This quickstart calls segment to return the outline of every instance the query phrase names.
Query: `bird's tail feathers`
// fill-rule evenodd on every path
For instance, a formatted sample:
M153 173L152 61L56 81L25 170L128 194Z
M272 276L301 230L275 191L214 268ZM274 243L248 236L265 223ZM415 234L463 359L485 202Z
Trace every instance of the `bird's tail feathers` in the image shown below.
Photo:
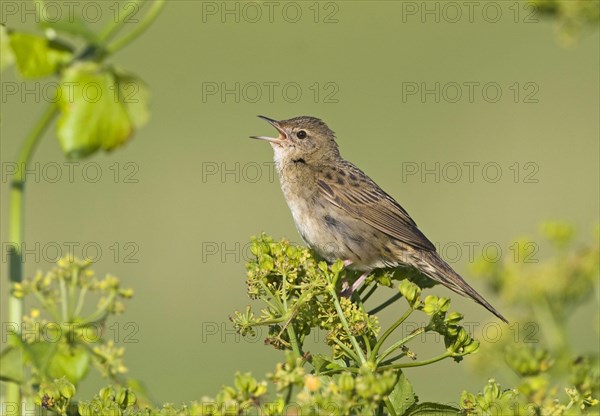
M420 252L418 257L414 256L413 261L413 265L430 278L442 284L457 293L470 298L484 307L493 314L506 323L509 323L507 319L487 301L474 289L457 273L435 252Z

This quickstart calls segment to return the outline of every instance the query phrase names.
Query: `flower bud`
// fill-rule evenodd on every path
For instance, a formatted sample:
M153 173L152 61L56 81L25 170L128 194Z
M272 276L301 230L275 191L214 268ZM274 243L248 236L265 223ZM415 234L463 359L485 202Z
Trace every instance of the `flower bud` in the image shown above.
M71 399L75 394L75 388L73 384L69 382L66 378L62 378L57 382L60 394L64 397L68 399Z
M354 388L355 381L351 374L347 373L342 373L339 378L337 383L342 392L349 392L353 390Z

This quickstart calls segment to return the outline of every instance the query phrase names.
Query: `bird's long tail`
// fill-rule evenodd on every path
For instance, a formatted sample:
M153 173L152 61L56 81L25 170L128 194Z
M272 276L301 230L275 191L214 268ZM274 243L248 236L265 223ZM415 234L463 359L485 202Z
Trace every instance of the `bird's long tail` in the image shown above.
M419 252L418 258L413 258L414 265L423 273L432 279L438 282L459 294L472 299L484 307L504 322L508 323L508 320L488 302L474 289L464 281L462 277L451 268L434 250L430 252Z

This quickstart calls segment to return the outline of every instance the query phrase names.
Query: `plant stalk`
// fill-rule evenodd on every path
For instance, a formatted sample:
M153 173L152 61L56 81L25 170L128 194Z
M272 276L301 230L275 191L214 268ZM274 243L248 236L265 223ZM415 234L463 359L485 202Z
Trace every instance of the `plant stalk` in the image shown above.
M106 25L99 35L98 38L101 43L105 43L109 41L121 30L124 23L130 18L132 14L139 10L140 4L145 0L134 0L125 3L119 10L117 15L112 19L110 23Z
M411 367L416 367L428 365L442 360L449 357L450 357L454 354L447 352L432 358L428 360L414 362L393 364L391 365L381 366L377 368L377 371L393 370Z
M45 131L58 113L58 103L52 103L46 109L26 138L19 153L17 161L17 170L10 187L9 196L8 236L9 247L8 251L9 279L11 283L21 283L23 279L23 259L22 254L24 230L24 193L26 178L25 170L32 157L33 153ZM155 0L141 22L129 33L107 46L107 55L121 49L141 35L152 23L157 17L164 4L164 0ZM21 326L23 311L23 301L9 293L7 321L16 324L17 330L9 335L8 345L19 345L21 336ZM136 7L145 0L135 0L124 5L121 9L119 16L106 26L99 37L100 42L104 44L114 37L126 22L130 14L124 13L133 6ZM7 383L6 396L7 403L15 404L15 414L21 414L22 401L20 386L15 383ZM36 10L39 10L40 1L36 1ZM18 358L23 363L22 356Z
M389 398L390 397L385 397L384 400L385 405L390 415L391 416L397 416L397 414Z
M375 362L378 353L380 349L385 341L397 327L401 325L412 313L414 310L410 308L393 324L388 328L380 338L374 347L370 356L370 361Z
M398 341L385 350L377 360L377 363L381 363L387 357L395 350L409 341L418 335L422 334L425 330L425 329L421 327L403 339Z
M17 163L17 168L15 176L11 183L9 194L8 235L9 246L8 251L9 279L11 283L21 283L23 279L23 259L22 254L24 235L24 193L26 178L26 168L32 157L34 151L44 133L58 112L57 104L51 104L46 109L26 138L19 152ZM8 344L15 346L20 344L23 309L23 300L10 293L8 301L8 321L16 326L17 330L9 335ZM22 401L20 386L15 383L7 383L6 394L7 403L16 406L16 414L21 414ZM23 363L22 351L18 360Z
M360 360L360 363L363 364L367 361L361 348L356 339L352 334L349 327L348 323L346 319L335 290L335 286L331 285L329 289L330 294L334 302L334 305L338 314L343 327L347 334Z
M154 21L158 16L165 3L165 0L156 0L152 2L151 7L145 15L142 21L137 24L131 31L107 46L106 49L109 54L112 54L121 49L141 35Z

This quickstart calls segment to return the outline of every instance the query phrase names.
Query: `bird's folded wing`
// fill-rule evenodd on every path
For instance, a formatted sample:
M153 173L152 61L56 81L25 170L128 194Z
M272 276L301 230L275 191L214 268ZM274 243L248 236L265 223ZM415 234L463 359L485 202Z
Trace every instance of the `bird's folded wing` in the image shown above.
M431 251L435 251L435 247L416 226L416 224L408 214L396 201L373 182L371 182L372 186L359 188L355 187L350 188L339 185L332 180L328 180L324 177L318 179L318 186L324 197L336 206L342 209L355 218L361 220L394 239L419 249Z

